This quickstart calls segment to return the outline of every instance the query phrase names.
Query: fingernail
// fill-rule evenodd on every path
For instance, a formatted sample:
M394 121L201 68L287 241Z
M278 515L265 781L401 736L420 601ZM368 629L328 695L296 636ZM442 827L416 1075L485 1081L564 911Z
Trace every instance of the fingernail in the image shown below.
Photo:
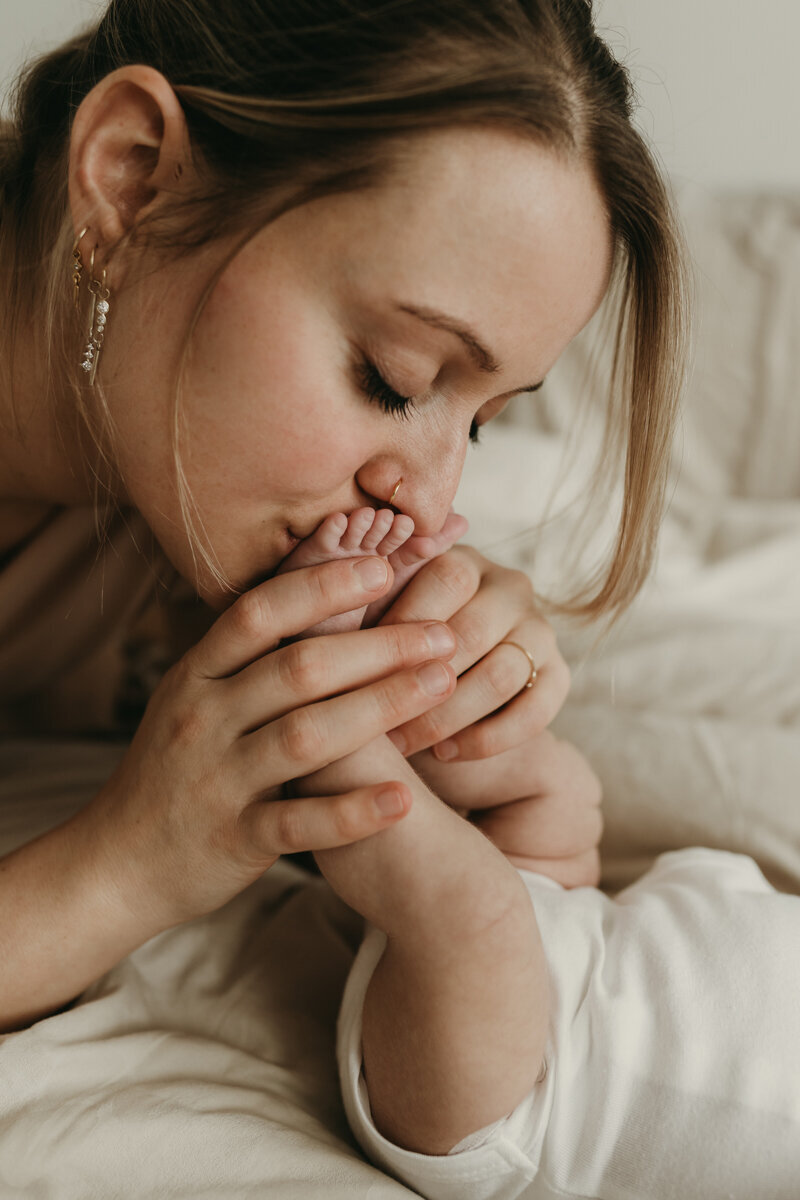
M429 695L434 696L441 695L450 689L450 674L442 663L433 662L425 665L418 670L417 675L421 688Z
M455 640L453 635L446 625L437 622L425 626L425 634L428 645L432 653L438 656L450 655L455 650Z
M385 559L376 556L361 560L354 565L354 569L364 589L370 591L377 590L386 584L388 576L388 565Z
M405 757L408 745L407 740L403 734L396 730L388 731L388 737L401 754L402 753Z
M403 797L399 791L395 788L387 788L378 793L375 798L375 804L380 814L385 817L395 816L403 812L405 806Z
M459 753L458 746L456 742L452 740L446 740L433 747L433 754L441 761L450 761L458 757Z

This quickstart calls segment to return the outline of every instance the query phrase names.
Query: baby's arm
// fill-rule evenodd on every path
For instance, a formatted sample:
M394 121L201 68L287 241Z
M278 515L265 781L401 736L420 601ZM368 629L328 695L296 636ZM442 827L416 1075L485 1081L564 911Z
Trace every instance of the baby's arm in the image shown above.
M368 987L363 1018L364 1066L373 1118L378 1129L397 1145L426 1154L444 1154L467 1135L507 1115L532 1090L541 1067L548 1024L548 990L546 966L530 898L518 874L487 838L431 794L386 737L301 783L320 795L321 787L332 794L365 779L399 780L413 792L413 809L400 824L365 841L316 855L321 869L339 895L387 935L387 946Z

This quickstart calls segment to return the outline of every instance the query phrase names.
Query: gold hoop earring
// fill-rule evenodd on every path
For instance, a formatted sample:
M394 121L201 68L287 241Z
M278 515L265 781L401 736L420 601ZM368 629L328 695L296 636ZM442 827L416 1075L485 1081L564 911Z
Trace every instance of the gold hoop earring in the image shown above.
M96 248L92 249L90 264L91 279L89 285L89 291L92 296L88 336L81 367L89 376L89 385L95 387L98 364L104 340L110 307L109 302L110 292L106 284L107 273L104 267L100 279L94 278L94 265Z
M395 500L398 492L403 482L402 476L398 481L394 489L388 502L390 505L394 505Z
M72 253L71 275L72 277L74 307L77 309L79 305L80 284L82 279L84 268L80 250L80 242L88 231L89 227L85 227L78 236L73 246Z

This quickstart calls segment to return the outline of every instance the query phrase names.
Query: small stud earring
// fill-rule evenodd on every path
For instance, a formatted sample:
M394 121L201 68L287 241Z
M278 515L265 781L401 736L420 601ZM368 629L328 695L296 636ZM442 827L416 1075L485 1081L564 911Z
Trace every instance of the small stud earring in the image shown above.
M81 367L89 376L90 386L95 386L98 365L106 330L108 315L110 307L109 302L110 292L106 284L106 269L104 268L99 280L94 277L95 248L91 256L90 269L91 279L89 285L89 291L92 296L88 338Z
M88 226L81 231L74 244L72 251L72 260L71 269L73 289L73 299L76 310L79 305L79 301L80 285L82 278L84 268L80 250L80 242L88 231Z

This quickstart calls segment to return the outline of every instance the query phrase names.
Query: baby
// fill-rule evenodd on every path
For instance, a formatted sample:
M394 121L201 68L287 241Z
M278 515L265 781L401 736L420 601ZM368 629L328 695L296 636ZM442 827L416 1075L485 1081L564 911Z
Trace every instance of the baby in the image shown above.
M435 798L386 737L299 783L315 796L381 780L403 781L413 792L413 808L400 824L360 843L316 855L329 884L370 923L346 986L339 1022L339 1062L345 1106L352 1128L368 1157L425 1197L458 1200L575 1197L681 1200L797 1200L800 1192L800 898L776 893L749 857L696 848L661 856L645 876L612 900L594 888L565 891L549 878L516 869L477 829ZM296 548L284 566L290 570L327 556L387 550L400 575L420 568L429 552L395 516L377 543L374 523L361 512L337 521ZM450 544L444 531L433 552Z

